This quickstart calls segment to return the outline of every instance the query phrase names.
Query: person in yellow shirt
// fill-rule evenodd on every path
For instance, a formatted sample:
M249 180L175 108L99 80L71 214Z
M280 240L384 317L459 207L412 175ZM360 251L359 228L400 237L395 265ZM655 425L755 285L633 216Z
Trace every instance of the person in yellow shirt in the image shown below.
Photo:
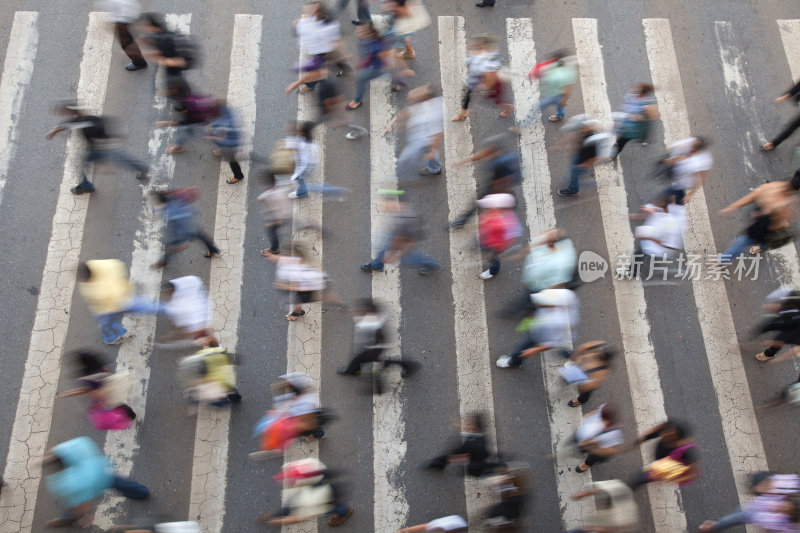
M103 342L108 345L120 343L127 331L120 323L124 314L129 313L152 314L161 314L162 310L158 300L149 300L136 295L134 283L130 281L125 265L121 261L114 259L92 260L79 264L78 271L79 290L102 332Z

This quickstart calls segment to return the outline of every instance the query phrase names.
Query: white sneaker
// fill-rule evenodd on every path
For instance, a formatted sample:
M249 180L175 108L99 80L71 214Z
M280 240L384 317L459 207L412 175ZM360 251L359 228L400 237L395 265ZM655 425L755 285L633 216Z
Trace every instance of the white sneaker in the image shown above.
M293 199L297 199L298 197L297 193L295 192L291 192L290 194L289 192L288 198Z
M491 271L488 268L487 270L481 273L480 276L481 279L486 280L490 279L495 276L489 272Z
M499 358L496 363L497 367L502 368L508 368L510 367L510 363L511 357L508 355L504 355Z

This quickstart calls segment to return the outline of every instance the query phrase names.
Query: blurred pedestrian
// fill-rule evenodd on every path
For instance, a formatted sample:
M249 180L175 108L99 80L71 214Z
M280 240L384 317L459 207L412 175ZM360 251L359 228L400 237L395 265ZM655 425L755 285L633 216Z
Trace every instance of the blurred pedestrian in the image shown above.
M369 5L369 0L355 0L356 8L356 18L352 20L352 23L357 26L371 22L371 17ZM351 0L339 0L339 11L340 13L346 8L350 1Z
M234 113L224 102L220 100L218 116L206 127L206 139L212 141L217 147L212 154L227 162L234 176L227 179L225 183L232 184L237 183L245 178L237 159L237 153L242 149L242 138L240 124Z
M800 479L797 474L778 474L770 472L759 472L751 476L751 490L755 496L738 510L731 513L716 521L705 521L697 530L701 532L720 532L739 525L750 524L758 526L768 533L795 533L800 532Z
M495 494L499 497L500 501L494 504L486 511L484 523L490 530L513 531L513 527L518 523L532 488L532 482L530 472L530 465L523 463L510 463L506 466L498 468L492 473L482 478L482 483L490 487Z
M764 144L762 148L765 151L770 151L779 145L789 137L800 125L800 114L797 114L784 128L778 135L770 141ZM790 90L780 96L774 101L775 105L791 99L795 101L791 104L795 106L800 106L800 81L798 81Z
M628 484L634 490L640 486L654 481L674 482L682 486L692 483L700 475L700 464L696 449L696 445L688 429L684 424L669 420L664 423L654 427L642 434L631 446L632 449L648 440L658 439L654 452L655 460L644 468L631 479Z
M404 359L390 359L382 357L388 341L385 329L386 317L379 304L371 298L365 298L358 301L353 309L354 332L353 347L352 351L355 355L346 366L341 367L336 371L342 375L354 376L359 374L363 365L370 363L379 363L382 369L394 364L401 368L401 376L406 377L415 371L416 365Z
M769 361L773 363L789 359L800 353L800 291L790 287L782 287L769 294L763 307L765 316L755 330L757 335L771 334L771 339L764 341L765 349L754 357L758 360L764 362ZM788 345L795 345L794 349L786 350L778 357L778 353Z
M115 373L109 370L104 361L102 356L93 352L81 350L71 353L67 356L74 369L78 387L73 389L55 394L55 399L83 395L87 395L91 401L87 411L87 417L95 429L104 430L120 430L129 428L136 416L132 408L125 403L131 388L130 376L124 372Z
M178 128L175 142L167 147L166 154L185 153L185 146L198 129L209 127L210 123L220 117L223 101L217 99L207 95L191 94L179 99L179 106L175 111L177 120L157 121L156 127L167 127L174 126ZM234 132L228 131L226 136ZM238 138L233 140L238 142Z
M274 513L264 513L255 518L259 522L275 526L295 524L316 519L321 516L329 515L328 526L337 528L352 516L353 508L342 502L342 488L335 482L335 474L317 459L309 458L285 463L277 475L272 478L282 486L281 496L282 508Z
M667 157L662 160L656 172L658 174L666 171L672 182L661 194L670 198L674 196L678 204L688 203L697 191L701 188L708 176L709 171L713 168L713 157L708 149L709 143L704 137L695 136L680 140L671 145Z
M579 395L567 403L571 407L578 407L588 402L592 395L610 376L611 372L610 363L616 352L603 341L591 341L580 345L571 353L569 362L582 372L583 376L577 384Z
M451 120L455 122L463 120L469 115L468 107L470 103L472 93L477 92L484 95L502 109L500 116L504 118L509 116L515 107L508 102L506 96L507 88L498 75L501 65L498 46L499 38L489 34L481 34L471 38L469 42L467 61L467 77L462 98L462 109Z
M83 527L90 526L96 503L107 489L114 488L125 497L135 499L145 499L149 497L150 491L139 483L116 474L110 461L91 438L82 436L61 443L50 450L42 460L43 472L48 490L66 509L62 517L46 521L45 527L55 528L76 525Z
M571 290L562 288L543 290L531 296L536 309L532 317L523 321L521 328L526 329L526 336L522 343L509 355L504 355L499 358L496 363L499 368L519 368L524 360L547 350L572 343L576 335L575 331L579 318L579 306L577 298Z
M161 260L153 265L154 270L166 267L170 256L187 248L189 242L195 239L201 240L207 248L203 256L209 259L219 255L220 251L214 244L211 238L198 226L195 213L192 204L199 198L199 190L194 187L160 191L154 191L152 195L157 207L161 210L166 223L164 255Z
M187 35L170 30L167 26L162 15L153 12L149 12L142 15L137 25L143 35L142 41L148 48L145 52L145 56L155 61L164 68L165 77L164 92L173 102L173 106L176 111L183 110L183 100L192 94L192 90L184 75L186 71L197 67L199 52L193 40Z
M102 332L103 343L111 345L121 342L127 331L120 323L124 315L129 313L150 314L158 314L163 312L159 303L137 295L135 284L129 279L126 267L121 261L115 259L91 260L79 264L77 275L80 292Z
M293 215L292 206L288 196L290 188L287 183L279 183L271 170L263 172L263 181L266 188L257 198L270 244L269 248L260 250L261 255L265 257L275 254L280 254L279 232L283 226L290 226Z
M200 526L197 522L191 521L182 521L178 522L170 521L162 517L150 517L137 521L133 524L118 526L115 530L120 530L124 533L202 533Z
M631 214L630 219L645 218L645 222L634 230L634 235L636 242L630 264L619 268L617 274L619 278L631 278L637 276L645 262L650 263L649 276L655 271L655 262L674 258L684 248L684 234L687 229L685 206L677 203L672 203L667 197L663 197L641 207L642 214Z
M389 43L377 31L372 22L360 24L355 30L355 34L358 39L359 69L356 79L356 89L354 99L347 104L347 110L354 110L361 106L365 94L371 81L388 73L393 65L393 52Z
M330 78L329 69L324 68L324 76L315 86L319 111L318 123L327 123L329 127L336 129L337 128L344 127L347 131L346 138L350 140L355 140L370 133L365 128L350 121L350 117L346 112L347 108L344 95L339 84L334 80Z
M412 36L431 24L431 18L422 1L423 0L382 0L383 9L391 15L391 34L394 38L396 48L402 47L402 51L397 54L398 59L411 60L416 59L416 54L412 44Z
M523 230L515 212L516 200L514 196L508 193L500 193L496 194L490 194L478 200L477 205L481 210L478 227L480 244L484 257L488 259L489 265L488 269L480 273L479 277L484 280L490 279L499 273L501 264L500 259L501 254L509 249L523 234Z
M457 533L466 533L468 530L468 524L461 516L455 515L451 515L432 520L429 522L408 527L397 530L395 533L416 533L431 532L438 533L442 532Z
M117 36L121 47L132 62L124 66L127 71L134 71L147 68L147 63L143 56L141 51L134 38L131 34L131 29L133 25L139 18L141 11L139 2L136 0L98 0L98 11L102 11L109 12L110 19L114 23Z
M497 468L505 466L501 463L490 461L491 457L488 441L484 431L484 416L478 413L473 413L462 421L461 432L457 442L445 453L425 463L424 468L441 471L450 463L465 464L465 473L470 476L479 477L494 472Z
M778 397L771 401L758 407L757 411L764 411L778 407L785 404L796 406L800 405L800 375L796 381L784 387L779 394Z
M287 140L294 153L295 164L294 171L289 181L297 183L297 189L293 192L289 193L288 197L292 199L298 199L308 197L308 190L305 180L310 177L312 173L319 163L319 146L314 142L312 132L314 127L314 123L309 121L302 121L297 123L296 135Z
M603 404L584 415L576 432L575 439L580 450L589 455L575 468L576 472L581 473L588 471L592 466L606 461L612 456L622 452L624 448L624 436L619 425L616 410L610 404Z
M382 204L382 209L389 215L385 241L375 258L360 267L364 272L383 271L385 263L400 262L417 266L419 274L425 275L432 271L437 271L441 269L441 265L431 257L419 251L414 251L423 236L422 220L410 204L401 200L403 191L385 191L397 193L395 196L387 195Z
M573 154L568 173L564 180L569 182L567 188L557 190L560 196L578 196L580 187L580 179L585 175L592 170L595 164L599 159L599 153L598 149L599 137L599 121L588 119L581 121L579 128L570 140L573 145Z
M543 116L549 107L556 106L556 113L548 116L549 122L560 122L566 117L565 109L575 83L577 79L577 66L575 58L567 56L566 51L558 51L553 53L549 59L533 67L527 76L529 80L535 78L539 78L540 98L539 105Z
M274 286L285 294L290 306L290 311L286 316L287 320L294 321L306 315L304 304L321 301L325 298L324 291L326 287L326 274L318 269L313 267L306 262L305 246L296 241L290 243L286 249L280 254L268 254L263 257L276 264Z
M418 170L418 174L422 176L441 175L442 165L439 158L439 148L443 140L443 102L441 97L429 84L410 90L406 99L406 106L395 118L389 126L404 129L406 133L406 145L398 157L396 165L398 181L402 182L408 167L415 164L421 159L427 161L426 167Z
M55 107L55 112L65 117L65 121L46 134L46 139L50 140L61 131L70 130L76 130L80 132L88 144L88 150L84 159L81 172L82 180L78 185L70 189L73 194L92 193L95 189L94 184L88 180L86 172L86 165L94 162L96 167L97 163L107 161L119 166L130 167L137 171L136 178L142 180L147 179L148 166L121 148L119 140L110 134L107 128L107 122L105 118L86 113L84 109L75 102L62 102Z
M753 254L783 246L791 242L794 236L793 228L797 213L797 193L800 188L800 170L792 178L765 183L720 211L719 215L728 215L740 208L752 204L755 208L750 212L751 222L744 233L735 238L727 250L720 255L720 263L729 263L735 258L748 251Z
M212 330L213 312L213 306L202 280L198 276L190 275L166 281L162 284L161 299L164 310L173 326L172 332L160 338L160 342L175 340L187 340L198 346L205 346L218 347L219 343Z
M198 405L204 405L222 408L239 403L242 398L236 386L237 381L234 356L228 353L224 346L203 348L192 355L187 356L181 359L178 365L179 382L184 386L184 395L190 404L188 413L192 415L196 414Z
M616 141L609 156L611 160L615 160L626 144L632 140L640 140L642 144L646 144L648 133L659 116L653 85L649 83L638 83L625 95L622 113L625 117L616 125Z
M568 533L636 533L642 530L639 521L638 508L632 490L623 482L616 479L593 482L590 490L582 491L571 496L575 502L587 497L593 496L595 510L583 520L586 524Z
M573 243L567 236L564 230L556 228L544 232L535 238L520 254L526 254L525 261L522 272L522 280L530 295L550 288L568 288L575 276L578 257ZM529 294L525 299L530 302Z

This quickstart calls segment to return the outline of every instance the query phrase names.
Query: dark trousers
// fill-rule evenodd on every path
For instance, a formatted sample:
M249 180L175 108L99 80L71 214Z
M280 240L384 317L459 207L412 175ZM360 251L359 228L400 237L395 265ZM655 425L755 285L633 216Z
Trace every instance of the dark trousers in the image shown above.
M150 493L149 489L143 485L137 482L127 478L115 475L114 474L112 487L121 493L125 497L133 499L145 499L149 497Z
M174 243L168 244L165 248L165 252L161 262L162 266L167 266L169 256L177 252L172 252L171 250L180 245L195 239L201 240L207 248L209 253L214 254L219 253L219 250L214 244L212 239L206 233L201 230L198 230L186 240L179 243Z
M517 347L514 351L510 356L509 364L513 367L518 367L522 365L523 360L521 356L522 352L531 348L537 346L537 342L530 338L530 337L527 333L525 340L521 343Z
M590 453L584 461L586 465L591 467L592 466L598 463L605 462L606 458L599 455L591 454Z
M136 66L145 66L147 63L143 56L139 47L129 31L130 24L119 22L115 23L116 32L122 48L126 54Z
M618 136L615 144L612 150L611 158L614 159L619 155L627 143L633 139L631 138L627 138L620 136Z
M233 147L221 147L218 148L221 158L229 163L229 166L233 174L235 179L239 180L244 179L244 175L240 166L236 159L236 149Z
M382 359L381 356L383 352L383 348L372 348L361 352L351 359L344 371L345 374L356 375L363 364L379 362L382 363L383 367L394 365L400 366L403 370L414 371L414 366L410 363L401 359Z
M280 250L279 244L279 240L278 231L282 223L274 223L266 226L266 231L270 241L270 246L269 251L275 253Z
M471 90L467 87L465 86L463 91L462 98L462 102L461 104L462 110L467 110L469 106L471 99Z
M489 261L489 273L493 276L498 274L500 270L501 264L498 254L492 251Z
M800 127L800 114L798 114L793 120L788 123L784 128L771 142L776 147L788 138L796 129Z
M359 21L370 21L371 17L368 0L356 0L357 14L356 16ZM348 5L350 0L340 0L339 5L339 11L341 12Z
M593 391L587 391L579 393L578 397L578 401L582 404L588 402L591 396Z

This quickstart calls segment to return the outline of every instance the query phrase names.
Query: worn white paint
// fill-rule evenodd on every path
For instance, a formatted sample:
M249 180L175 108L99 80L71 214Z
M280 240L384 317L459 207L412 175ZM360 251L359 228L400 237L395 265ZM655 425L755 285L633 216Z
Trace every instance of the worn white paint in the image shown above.
M45 452L53 415L53 404L61 369L61 361L73 295L87 209L90 195L75 196L69 190L81 180L81 168L86 146L79 133L72 133L67 140L65 163L44 266L35 316L17 407L4 474L5 487L0 496L0 533L30 532L41 478L41 467L37 462ZM92 12L89 17L80 69L77 97L92 113L101 113L105 99L112 52L113 34L102 13Z
M405 487L401 484L407 445L405 433L403 382L399 377L399 372L393 370L384 374L385 390L382 395L373 395L373 472L374 479L373 508L374 532L379 533L392 533L406 525L409 509L405 494ZM391 104L389 80L382 78L371 82L370 97L370 213L373 258L383 245L384 235L388 222L381 206L380 189L395 189L397 185L395 147L397 136L385 130L398 110ZM386 330L391 347L386 350L385 356L389 358L401 358L400 320L401 316L400 300L401 288L399 271L397 263L385 265L384 272L372 273L372 297L383 306L387 320Z
M460 230L451 232L449 245L455 324L455 344L460 415L465 417L474 412L482 412L485 416L485 432L491 443L497 444L493 399L491 369L494 363L489 352L488 336L483 281L479 278L481 258L475 244L477 225L474 218ZM456 166L455 162L471 155L473 147L469 117L461 122L453 122L449 119L461 109L461 91L466 78L466 38L463 17L443 16L438 18L440 71L444 105L444 172L441 179L446 179L449 212L453 215L466 211L476 200L476 185L471 166ZM480 530L481 512L493 502L491 492L473 478L467 476L465 484L468 521Z
M591 497L574 502L570 496L591 486L592 471L580 474L574 470L584 457L574 453L574 436L581 419L581 410L569 407L567 403L574 395L574 388L563 387L563 379L557 370L563 366L564 358L559 354L547 350L542 357L542 372L550 402L548 408L554 472L564 530L572 530L585 522L581 518L593 511L594 506ZM538 104L540 97L538 80L529 81L523 76L513 77L511 85L519 124L526 118L533 119L526 125L520 126L519 142L521 159L522 189L527 225L532 239L543 232L556 227L556 221L551 184L551 177L546 148L545 130ZM526 18L507 18L506 25L511 70L525 72L537 63L532 21Z
M693 278L692 282L699 321L703 337L726 444L740 501L744 503L749 496L748 475L753 472L769 470L754 410L725 286L723 282ZM667 145L692 135L675 51L668 19L643 19L645 38L652 78L664 128L664 140ZM704 190L699 190L687 206L688 230L685 237L686 254L702 254L716 249L711 228Z
M137 414L136 423L126 431L110 431L106 433L104 452L113 462L119 475L129 476L135 459L140 449L140 434L146 415L145 411L150 374L149 358L152 350L156 327L156 317L148 315L127 315L122 324L129 332L129 337L120 347L116 360L116 370L128 372L133 378L133 386L127 402ZM158 298L163 271L151 269L151 265L159 260L163 252L162 239L164 226L162 217L153 208L153 204L149 196L150 191L165 188L172 182L175 166L175 157L163 153L174 134L176 128L152 128L148 144L150 173L148 182L142 184L142 202L138 220L142 229L137 231L134 239L130 271L131 278L136 281L141 294L154 300ZM96 509L94 524L102 529L109 529L122 522L122 504L126 499L114 491L107 491ZM165 19L169 27L185 34L190 32L191 14L166 14ZM167 99L156 87L153 109L158 113L166 109Z
M14 16L0 80L0 203L2 203L4 188L7 181L10 162L16 153L18 132L18 124L26 92L32 76L39 41L38 20L38 12L28 11L17 11Z
M667 419L658 368L650 336L650 327L642 283L637 280L618 280L614 275L613 282L617 312L621 329L624 354L637 430L639 434ZM610 102L608 98L602 53L598 38L596 19L573 19L573 29L580 72L580 80L586 113L609 127L612 123ZM616 258L630 254L633 249L634 241L628 218L629 209L621 165L606 164L595 167L594 172L598 187L598 195L609 257L613 265ZM657 531L674 533L686 531L686 519L678 490L673 485L650 483L648 489L654 523ZM651 447L646 446L641 449L644 464L652 461Z
M224 181L231 175L227 163L221 162L220 167L214 237L214 242L220 250L220 257L212 259L210 276L209 293L214 305L214 330L219 333L221 343L234 353L237 349L243 274L244 243L248 202L248 180L231 186ZM202 407L198 412L193 459L189 519L199 521L204 532L219 533L222 529L226 508L226 497L230 410ZM227 103L237 114L241 122L242 134L242 151L247 154L251 151L256 119L256 97L262 33L262 15L237 14L234 18ZM247 179L250 163L245 160L240 163Z

